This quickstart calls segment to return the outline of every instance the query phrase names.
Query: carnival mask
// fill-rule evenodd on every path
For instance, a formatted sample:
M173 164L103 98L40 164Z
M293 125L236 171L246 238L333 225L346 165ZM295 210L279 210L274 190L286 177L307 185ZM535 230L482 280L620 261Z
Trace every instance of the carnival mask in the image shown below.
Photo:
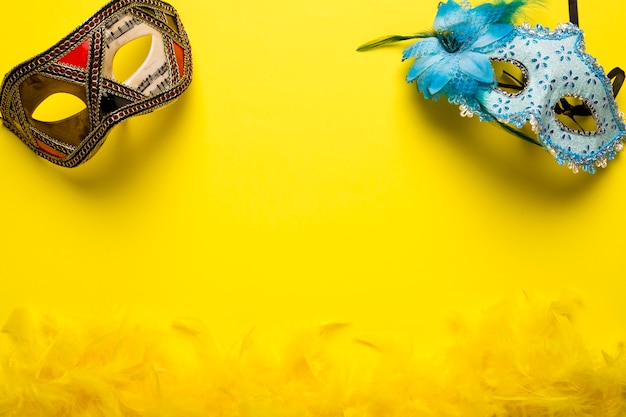
M114 0L50 49L16 67L5 76L0 95L0 110L5 125L37 154L56 164L67 167L74 167L89 159L100 147L110 129L116 124L132 116L150 112L178 98L190 84L192 75L192 57L188 38L176 10L168 4L157 0ZM113 58L121 47L142 36L151 36L150 51L145 61L127 80L117 80L113 72ZM75 96L85 104L85 109L70 117L53 122L37 120L32 115L42 102L55 93L66 93Z
M496 121L512 133L541 146L551 153L559 164L566 165L576 173L581 169L593 174L597 167L605 167L618 151L622 151L626 127L614 99L623 81L624 72L617 68L607 76L596 60L585 51L583 33L573 22L560 24L552 31L539 25L532 27L527 23L516 27L512 23L528 0L498 1L473 7L467 2L448 1L440 4L434 23L434 32L405 36L392 36L363 45L359 50L367 50L393 42L410 39L421 39L404 49L403 59L415 59L407 75L407 82L416 82L418 89L426 98L435 100L445 95L451 103L459 105L462 116L471 117L476 114L482 121ZM537 138L531 137L520 130L526 123L530 124ZM571 7L572 21L577 22L576 9ZM617 79L612 85L609 77Z

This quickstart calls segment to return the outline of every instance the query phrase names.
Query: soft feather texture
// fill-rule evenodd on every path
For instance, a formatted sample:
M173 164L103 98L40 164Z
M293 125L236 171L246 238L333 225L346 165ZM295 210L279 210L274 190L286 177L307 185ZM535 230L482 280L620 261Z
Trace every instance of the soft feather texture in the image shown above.
M474 320L460 315L450 322L454 341L434 358L424 361L416 357L409 341L418 344L420 335L361 337L349 324L331 323L294 336L279 349L259 343L254 331L244 337L236 348L218 349L208 330L199 320L177 319L164 329L120 317L77 321L41 314L29 309L16 309L3 326L0 342L0 417L28 416L133 417L143 416L304 417L404 416L501 417L622 416L626 410L625 395L626 370L621 352L613 355L589 350L573 319L580 305L574 297L545 302L525 295L517 299L499 302Z

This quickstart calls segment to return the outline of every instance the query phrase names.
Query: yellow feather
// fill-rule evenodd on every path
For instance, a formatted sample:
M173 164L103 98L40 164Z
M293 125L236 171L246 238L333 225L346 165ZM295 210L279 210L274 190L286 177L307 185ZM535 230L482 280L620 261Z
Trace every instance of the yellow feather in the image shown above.
M571 296L546 301L528 294L495 304L476 317L458 315L451 323L452 343L426 361L415 356L412 345L428 335L362 335L356 326L345 323L329 323L294 335L282 346L270 348L255 330L244 336L237 346L221 350L213 340L210 330L199 320L188 318L175 319L167 328L134 322L126 317L72 320L17 308L7 319L0 335L0 416L163 417L310 417L403 416L462 417L618 417L626 412L625 390L626 371L623 353L593 352L575 324L583 303Z

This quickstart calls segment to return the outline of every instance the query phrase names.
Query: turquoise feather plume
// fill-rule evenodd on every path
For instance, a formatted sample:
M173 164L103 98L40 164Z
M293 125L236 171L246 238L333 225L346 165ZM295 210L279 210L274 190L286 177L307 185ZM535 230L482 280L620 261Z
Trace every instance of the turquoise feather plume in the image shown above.
M502 45L513 34L514 28L513 24L519 16L523 8L541 0L501 0L472 7L469 2L463 1L458 3L454 0L448 0L439 4L432 31L406 36L392 36L372 41L361 46L356 50L364 51L395 42L412 39L419 39L403 51L403 59L415 59L406 77L408 82L416 82L418 89L427 98L436 100L444 94L451 102L465 104L473 108L477 106L474 97L478 90L492 88L496 83L495 74L487 53Z

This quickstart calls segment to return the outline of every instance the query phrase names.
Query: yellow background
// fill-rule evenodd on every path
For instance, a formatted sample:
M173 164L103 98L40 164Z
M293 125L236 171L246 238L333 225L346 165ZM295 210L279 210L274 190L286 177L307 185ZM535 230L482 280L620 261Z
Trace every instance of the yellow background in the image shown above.
M616 339L626 321L623 316L626 157L622 154L598 175L572 174L539 148L522 142L493 125L460 118L456 106L425 101L404 79L409 63L400 62L402 44L362 54L354 51L363 42L388 34L408 34L431 27L438 1L319 0L210 2L179 0L174 2L190 35L195 61L194 81L185 96L161 111L129 120L114 129L95 159L71 171L39 159L6 129L0 130L0 177L2 230L0 320L16 306L29 305L45 311L79 316L125 310L150 317L198 316L222 339L229 342L255 326L284 333L330 320L354 321L371 331L407 334L435 346L442 336L441 321L451 311L474 313L499 298L525 290L550 295L567 288L580 292L588 307L589 327L602 339ZM4 71L49 47L102 6L101 1L65 0L59 3L36 0L4 4L0 69ZM626 51L619 45L626 5L618 2L580 0L580 12L588 49L607 69L626 64ZM566 0L530 10L528 20L551 26L568 19ZM626 107L626 95L617 101Z

